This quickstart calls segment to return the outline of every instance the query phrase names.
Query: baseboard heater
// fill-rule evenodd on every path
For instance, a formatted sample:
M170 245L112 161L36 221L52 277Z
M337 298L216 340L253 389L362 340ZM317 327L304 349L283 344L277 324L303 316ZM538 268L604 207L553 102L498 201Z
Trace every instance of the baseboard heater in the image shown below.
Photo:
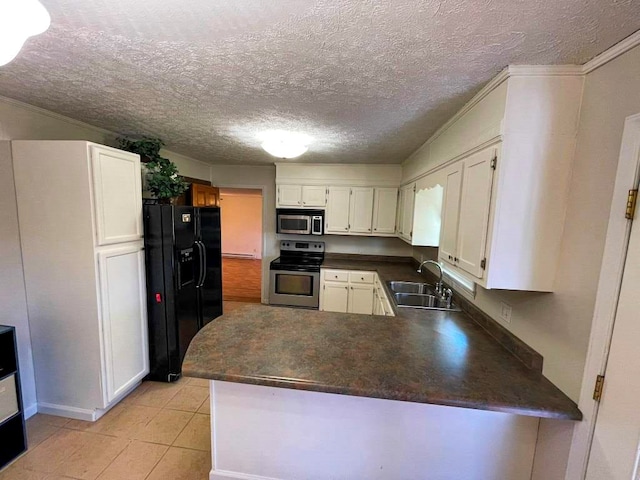
M256 259L256 255L255 254L235 253L224 253L223 251L222 256L224 258L228 258L249 259Z

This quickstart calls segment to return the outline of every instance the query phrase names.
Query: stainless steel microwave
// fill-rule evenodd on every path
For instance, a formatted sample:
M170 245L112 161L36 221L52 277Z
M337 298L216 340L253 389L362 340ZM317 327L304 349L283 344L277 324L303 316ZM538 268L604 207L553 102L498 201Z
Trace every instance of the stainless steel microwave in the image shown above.
M294 209L277 209L277 233L282 234L311 235L323 235L324 231L324 210Z

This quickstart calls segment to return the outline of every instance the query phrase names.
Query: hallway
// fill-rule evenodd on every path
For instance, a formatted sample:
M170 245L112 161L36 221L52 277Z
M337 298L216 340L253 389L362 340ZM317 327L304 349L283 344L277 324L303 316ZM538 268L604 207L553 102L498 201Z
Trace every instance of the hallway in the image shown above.
M258 259L250 259L223 257L222 263L223 289L223 299L226 301L235 301L257 303L261 303L261 266L262 260Z

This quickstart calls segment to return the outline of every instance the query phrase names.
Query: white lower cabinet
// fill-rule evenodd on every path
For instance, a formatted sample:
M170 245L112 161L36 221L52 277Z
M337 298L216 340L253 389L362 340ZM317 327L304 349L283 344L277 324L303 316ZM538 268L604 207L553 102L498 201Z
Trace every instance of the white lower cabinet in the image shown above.
M355 284L350 284L348 312L350 313L367 314L373 314L374 289L373 285Z
M324 282L321 291L322 298L321 303L320 310L334 312L340 312L344 313L348 311L348 306L349 288L347 283L328 282Z
M103 337L102 344L105 359L104 368L106 404L110 404L114 399L142 380L149 368L145 287L144 251L141 244L129 244L124 246L113 247L102 250L98 255L98 268L100 279L100 305Z
M393 316L393 311L375 272L353 271L321 269L320 310L333 312L384 315Z

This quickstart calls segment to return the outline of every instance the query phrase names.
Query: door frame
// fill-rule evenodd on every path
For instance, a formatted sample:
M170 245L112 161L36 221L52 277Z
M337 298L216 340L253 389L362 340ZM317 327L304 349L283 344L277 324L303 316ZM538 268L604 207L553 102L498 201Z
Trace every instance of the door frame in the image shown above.
M627 200L629 190L637 188L640 176L640 113L626 118L625 122L614 189L597 291L590 337L578 407L583 413L583 421L576 424L574 428L565 478L565 480L580 480L585 476L599 408L599 403L592 398L596 377L605 373L622 281L632 224L632 220L626 219L623 213Z
M267 202L265 202L265 194L266 187L262 185L234 184L218 184L215 185L220 189L246 189L261 190L262 207L262 230L261 235L262 241L261 264L261 304L268 304L268 300L269 294L268 290L269 280L269 261L268 257L265 253L267 252L267 244L265 232L265 226L269 220L269 216L270 210L267 209Z

